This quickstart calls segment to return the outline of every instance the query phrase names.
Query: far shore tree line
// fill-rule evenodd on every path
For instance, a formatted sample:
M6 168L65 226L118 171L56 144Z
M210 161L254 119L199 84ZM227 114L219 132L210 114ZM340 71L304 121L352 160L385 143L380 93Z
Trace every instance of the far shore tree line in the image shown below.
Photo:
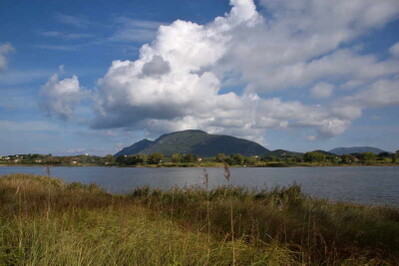
M298 153L284 153L277 155L270 154L255 156L245 156L236 153L229 155L220 153L213 157L200 157L193 154L184 154L176 153L170 156L165 156L159 152L149 154L125 155L115 157L110 154L103 157L99 156L93 156L88 154L72 156L54 156L50 154L45 155L39 154L25 154L4 156L0 156L0 164L50 165L69 165L73 166L86 165L117 166L145 166L149 165L160 166L181 166L185 167L196 166L210 166L219 165L223 163L233 166L286 166L305 165L358 165L393 164L399 163L399 149L395 153L383 152L376 154L370 152L347 154L339 156L322 151L313 151L302 154Z

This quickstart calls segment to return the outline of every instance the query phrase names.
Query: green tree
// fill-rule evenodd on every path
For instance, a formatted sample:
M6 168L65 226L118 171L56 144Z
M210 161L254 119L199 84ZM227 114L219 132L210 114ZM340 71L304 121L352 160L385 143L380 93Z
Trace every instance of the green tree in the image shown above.
M339 162L339 157L335 155L332 155L328 157L328 160L332 161L331 162L331 163L336 164Z
M364 152L362 155L362 160L364 163L368 163L374 161L375 161L376 157L376 155L374 153L370 152Z
M125 155L120 155L122 156L118 156L115 160L117 164L118 163L120 165L127 165L127 156Z
M234 163L234 164L239 165L243 165L244 163L244 156L240 154L234 153L236 154L233 154L230 156L232 159Z
M145 164L148 160L148 156L145 154L139 154L137 155L142 164Z
M148 157L147 163L148 162L150 164L159 164L161 161L162 163L163 155L164 154L157 152L153 153L151 153Z
M224 160L224 162L225 162L229 165L234 165L235 163L234 159L230 156L228 158L227 156Z
M113 155L109 154L107 154L104 159L106 164L114 164L116 160L116 159Z
M128 156L128 165L135 165L142 164L144 163L143 156L141 155L130 155L132 156Z
M386 161L384 160L388 159L392 158L392 154L388 152L382 152L378 154L378 160L381 161Z
M129 165L137 165L138 162L137 159L136 155L130 155L128 156L127 156L126 160L126 164Z
M248 156L250 157L245 157L244 162L247 166L248 165L252 166L256 164L258 160L255 156Z
M326 155L322 153L318 152L308 152L304 154L304 160L307 162L322 162L326 160Z
M222 153L218 153L216 156L216 161L218 162L222 162L224 159L225 161L226 155Z
M344 164L350 164L354 162L355 161L355 157L353 155L347 154L345 154L341 156L341 162Z
M279 161L279 158L277 156L271 155L273 156L265 156L261 158L261 161L268 162L272 162Z
M189 163L190 162L195 162L196 158L193 154L184 154L183 159L182 158L183 162Z
M172 155L171 158L172 162L176 163L180 163L182 159L182 156L180 154L176 153Z
M389 157L391 154L388 152L382 152L378 154L378 157L385 158L385 157Z

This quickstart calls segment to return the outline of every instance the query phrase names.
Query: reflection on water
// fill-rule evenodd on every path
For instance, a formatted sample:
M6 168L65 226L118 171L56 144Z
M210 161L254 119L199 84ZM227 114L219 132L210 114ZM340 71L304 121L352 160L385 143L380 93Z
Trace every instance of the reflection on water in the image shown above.
M256 189L271 188L277 186L287 186L297 182L305 193L313 196L340 201L347 201L371 204L378 204L399 206L399 167L295 167L291 168L231 168L232 184ZM61 178L67 182L96 183L110 192L123 193L129 192L136 187L147 185L153 187L165 189L177 186L186 186L201 185L203 172L202 168L129 168L107 167L51 167L51 176ZM12 173L26 173L46 175L45 167L0 167L0 175ZM226 184L222 168L206 168L209 174L209 181L210 187Z

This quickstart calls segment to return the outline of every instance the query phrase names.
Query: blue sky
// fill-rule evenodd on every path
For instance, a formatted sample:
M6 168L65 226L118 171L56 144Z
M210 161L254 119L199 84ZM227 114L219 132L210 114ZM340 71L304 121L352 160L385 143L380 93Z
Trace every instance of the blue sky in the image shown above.
M321 149L328 150L338 146L374 146L390 151L399 150L399 3L395 0L318 1L314 0L235 0L177 1L14 1L2 0L0 5L0 154L33 153L73 154L86 153L102 155L115 152L119 149L143 138L155 138L161 134L177 130L197 128L216 134L229 134L258 141L270 149L281 148L298 151Z

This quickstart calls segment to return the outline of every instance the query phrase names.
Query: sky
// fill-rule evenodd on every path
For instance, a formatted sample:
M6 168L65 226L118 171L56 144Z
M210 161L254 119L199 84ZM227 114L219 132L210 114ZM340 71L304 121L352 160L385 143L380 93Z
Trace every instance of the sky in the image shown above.
M336 147L372 146L395 152L399 147L399 1L395 0L324 0L168 0L63 1L55 0L1 0L0 6L0 155L31 153L70 155L86 153L97 155L113 154L120 149L144 138L154 139L162 134L185 129L200 129L212 134L226 134L253 140L272 150L283 149L302 152L318 149L329 150Z

